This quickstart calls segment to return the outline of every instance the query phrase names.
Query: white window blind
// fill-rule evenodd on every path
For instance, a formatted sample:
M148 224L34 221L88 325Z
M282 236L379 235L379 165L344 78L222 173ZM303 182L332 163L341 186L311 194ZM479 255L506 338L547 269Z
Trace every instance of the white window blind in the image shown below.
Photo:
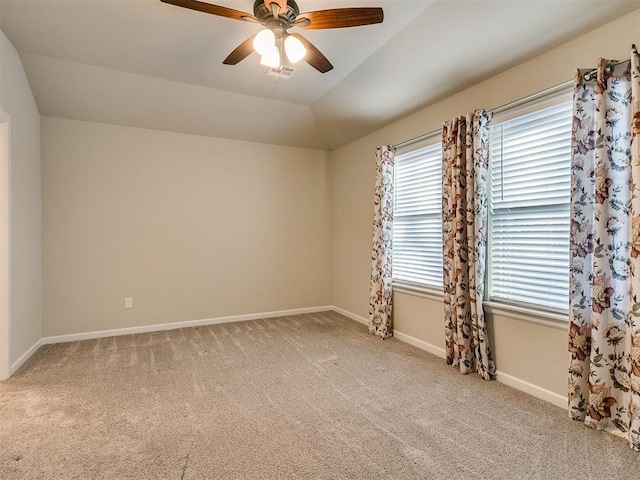
M569 301L569 234L572 102L564 102L492 126L491 133L489 239L489 299L513 304L567 310Z
M396 157L395 164L395 195L393 237L393 279L405 282L441 287L443 282L442 277L442 219L441 215L442 195L442 148L440 142Z

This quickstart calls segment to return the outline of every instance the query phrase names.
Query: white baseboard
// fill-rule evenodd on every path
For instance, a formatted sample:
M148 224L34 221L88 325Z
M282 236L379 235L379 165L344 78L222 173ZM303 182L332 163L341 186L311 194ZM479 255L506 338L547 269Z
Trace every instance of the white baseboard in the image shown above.
M11 365L9 373L9 377L13 375L43 344L43 339L41 338L31 347L15 362Z
M497 370L496 375L497 381L562 408L567 408L567 398L556 393L503 372ZM445 358L445 350L441 348L401 332L394 330L393 336L397 339L442 358ZM368 321L362 317L335 306L332 306L333 310L347 317L355 320L368 325Z
M360 323L368 326L369 322L369 320L361 316L355 314L343 309L336 306L331 306L330 309L342 315L347 317Z
M497 370L496 375L496 380L499 382L531 395L537 398L544 400L557 406L566 409L568 408L568 398L556 393L503 372Z
M445 359L445 349L428 343L416 338L398 331L394 329L393 336L399 340L414 346L420 349Z
M13 375L42 345L141 333L161 331L182 328L253 320L327 311L332 310L342 315L365 325L369 323L368 319L345 310L336 306L324 306L249 314L163 324L158 324L64 335L43 337L39 340L15 362L11 365L9 375ZM543 388L498 370L496 377L497 381L563 408L567 408L567 398ZM445 358L445 350L441 348L396 330L393 335L397 339L442 358Z
M183 328L210 325L277 317L319 312L332 310L333 306L321 306L314 307L277 311L221 317L189 321L178 322L131 327L64 335L43 337L42 344L51 344L117 336L153 332Z
M423 350L443 358L445 357L445 349L435 346L416 338L398 331L399 330L393 330L393 336L399 340L412 345ZM340 314L356 321L360 323L368 326L369 320L366 318L353 313L336 306L332 306L331 309Z

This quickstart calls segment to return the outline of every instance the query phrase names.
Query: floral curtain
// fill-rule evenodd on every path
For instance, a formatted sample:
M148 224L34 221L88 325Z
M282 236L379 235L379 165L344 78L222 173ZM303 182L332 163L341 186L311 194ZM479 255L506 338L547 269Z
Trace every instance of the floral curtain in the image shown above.
M392 325L391 321L392 305L392 259L391 255L392 243L393 209L393 192L394 160L395 150L390 146L383 146L376 149L376 177L374 203L373 243L369 309L369 332L379 336L384 339L392 336Z
M569 416L593 428L607 431L628 439L632 448L640 450L640 142L640 71L638 54L634 46L630 61L613 63L601 58L595 71L581 70L577 71L574 94L574 112L572 136L572 186L570 243Z
M487 176L489 152L488 148L490 113L480 110L448 121L444 124L442 134L443 157L443 261L446 358L447 364L459 367L461 374L477 372L488 381L496 372L488 340L482 302L484 292L485 262L487 235Z

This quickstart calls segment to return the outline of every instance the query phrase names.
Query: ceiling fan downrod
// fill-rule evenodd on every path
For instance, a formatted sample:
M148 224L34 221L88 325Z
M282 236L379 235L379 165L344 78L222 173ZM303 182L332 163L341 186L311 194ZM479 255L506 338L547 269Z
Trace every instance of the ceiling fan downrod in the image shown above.
M270 19L283 21L288 27L293 23L300 12L298 6L294 0L283 1L263 0L256 0L253 8L255 17L260 23L264 24Z

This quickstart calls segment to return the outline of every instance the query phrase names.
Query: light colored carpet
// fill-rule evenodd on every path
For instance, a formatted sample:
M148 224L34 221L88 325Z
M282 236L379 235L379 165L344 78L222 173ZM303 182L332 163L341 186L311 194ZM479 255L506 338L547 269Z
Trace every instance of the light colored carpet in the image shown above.
M568 419L565 411L495 382L484 382L476 376L462 376L440 359L394 339L383 341L366 333L365 327L335 313L329 312L43 346L15 376L0 385L0 478L5 479L311 479L343 478L386 479L541 479L588 478L638 479L640 456L619 438L590 430Z

